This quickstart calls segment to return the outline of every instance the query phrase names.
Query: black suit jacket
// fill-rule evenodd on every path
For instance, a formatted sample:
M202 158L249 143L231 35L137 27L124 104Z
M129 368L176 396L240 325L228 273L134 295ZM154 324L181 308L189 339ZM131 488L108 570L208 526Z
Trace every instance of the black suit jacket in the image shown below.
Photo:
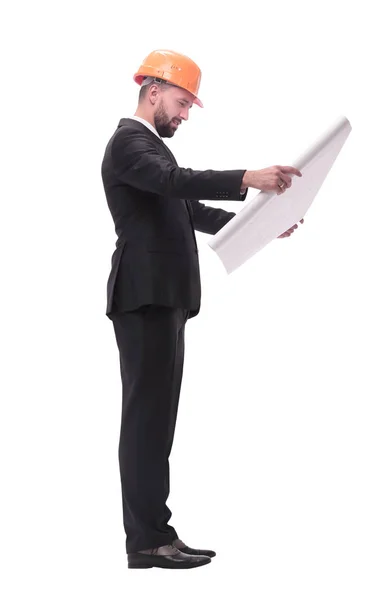
M107 305L106 314L110 319L112 312L133 310L144 304L157 304L190 309L189 318L196 316L200 310L201 290L199 264L195 230L211 234L217 233L236 213L206 206L198 201L204 198L210 200L245 200L248 189L241 196L240 191L245 170L216 171L212 170L200 171L179 167L172 153L163 141L141 122L127 118L122 118L106 147L101 170L104 189L117 234L116 248L112 256L111 269L107 284Z

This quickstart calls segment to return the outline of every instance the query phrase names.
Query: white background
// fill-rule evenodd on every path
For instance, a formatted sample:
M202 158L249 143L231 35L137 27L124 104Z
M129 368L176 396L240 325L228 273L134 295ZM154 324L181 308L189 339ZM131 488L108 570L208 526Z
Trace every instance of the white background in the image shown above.
M2 19L3 88L1 118L2 175L1 180L1 403L0 596L7 600L29 598L61 600L175 597L179 599L206 597L296 600L365 600L367 592L366 382L365 377L366 333L366 155L365 29L360 2L274 2L233 3L163 2L80 2L17 2ZM196 169L259 169L276 164L289 164L337 115L346 115L354 128L302 225L291 237L274 241L229 277L207 241L210 236L197 232L203 287L201 313L187 323L185 364L175 440L171 456L171 523L185 542L194 547L215 549L218 555L205 567L188 571L127 570L117 454L121 411L121 387L118 353L111 321L105 316L106 285L116 238L103 190L100 167L105 147L121 118L135 114L139 90L132 77L147 54L157 48L177 50L191 57L203 71L199 96L205 107L192 106L189 119L167 143L181 166ZM204 201L209 205L237 212L241 206L238 202ZM248 200L259 192L250 188Z

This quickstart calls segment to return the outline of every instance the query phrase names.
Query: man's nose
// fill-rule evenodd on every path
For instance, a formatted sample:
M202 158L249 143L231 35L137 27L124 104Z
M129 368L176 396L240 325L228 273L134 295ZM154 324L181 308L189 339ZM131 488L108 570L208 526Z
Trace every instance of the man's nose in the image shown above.
M189 109L184 109L184 110L180 112L180 118L186 121L188 120L189 116Z

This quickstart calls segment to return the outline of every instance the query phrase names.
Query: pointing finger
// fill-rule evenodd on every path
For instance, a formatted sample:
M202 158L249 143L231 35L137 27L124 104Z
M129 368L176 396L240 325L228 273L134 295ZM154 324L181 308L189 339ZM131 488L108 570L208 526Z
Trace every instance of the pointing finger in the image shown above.
M284 173L291 173L301 177L302 175L302 174L299 170L294 167L290 166L282 166L281 169Z

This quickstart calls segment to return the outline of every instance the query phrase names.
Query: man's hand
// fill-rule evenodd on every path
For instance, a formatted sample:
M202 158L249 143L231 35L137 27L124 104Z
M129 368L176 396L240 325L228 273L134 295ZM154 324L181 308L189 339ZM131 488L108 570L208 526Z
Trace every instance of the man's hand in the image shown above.
M289 237L294 231L294 230L298 228L298 225L296 224L282 234L277 237L280 238ZM299 222L303 224L304 220L303 217Z
M294 167L290 166L284 166L276 165L271 167L255 171L246 171L242 179L241 192L244 188L249 187L260 189L262 191L276 191L278 195L284 193L292 184L292 180L291 175L297 175L298 177L302 177L302 173Z

